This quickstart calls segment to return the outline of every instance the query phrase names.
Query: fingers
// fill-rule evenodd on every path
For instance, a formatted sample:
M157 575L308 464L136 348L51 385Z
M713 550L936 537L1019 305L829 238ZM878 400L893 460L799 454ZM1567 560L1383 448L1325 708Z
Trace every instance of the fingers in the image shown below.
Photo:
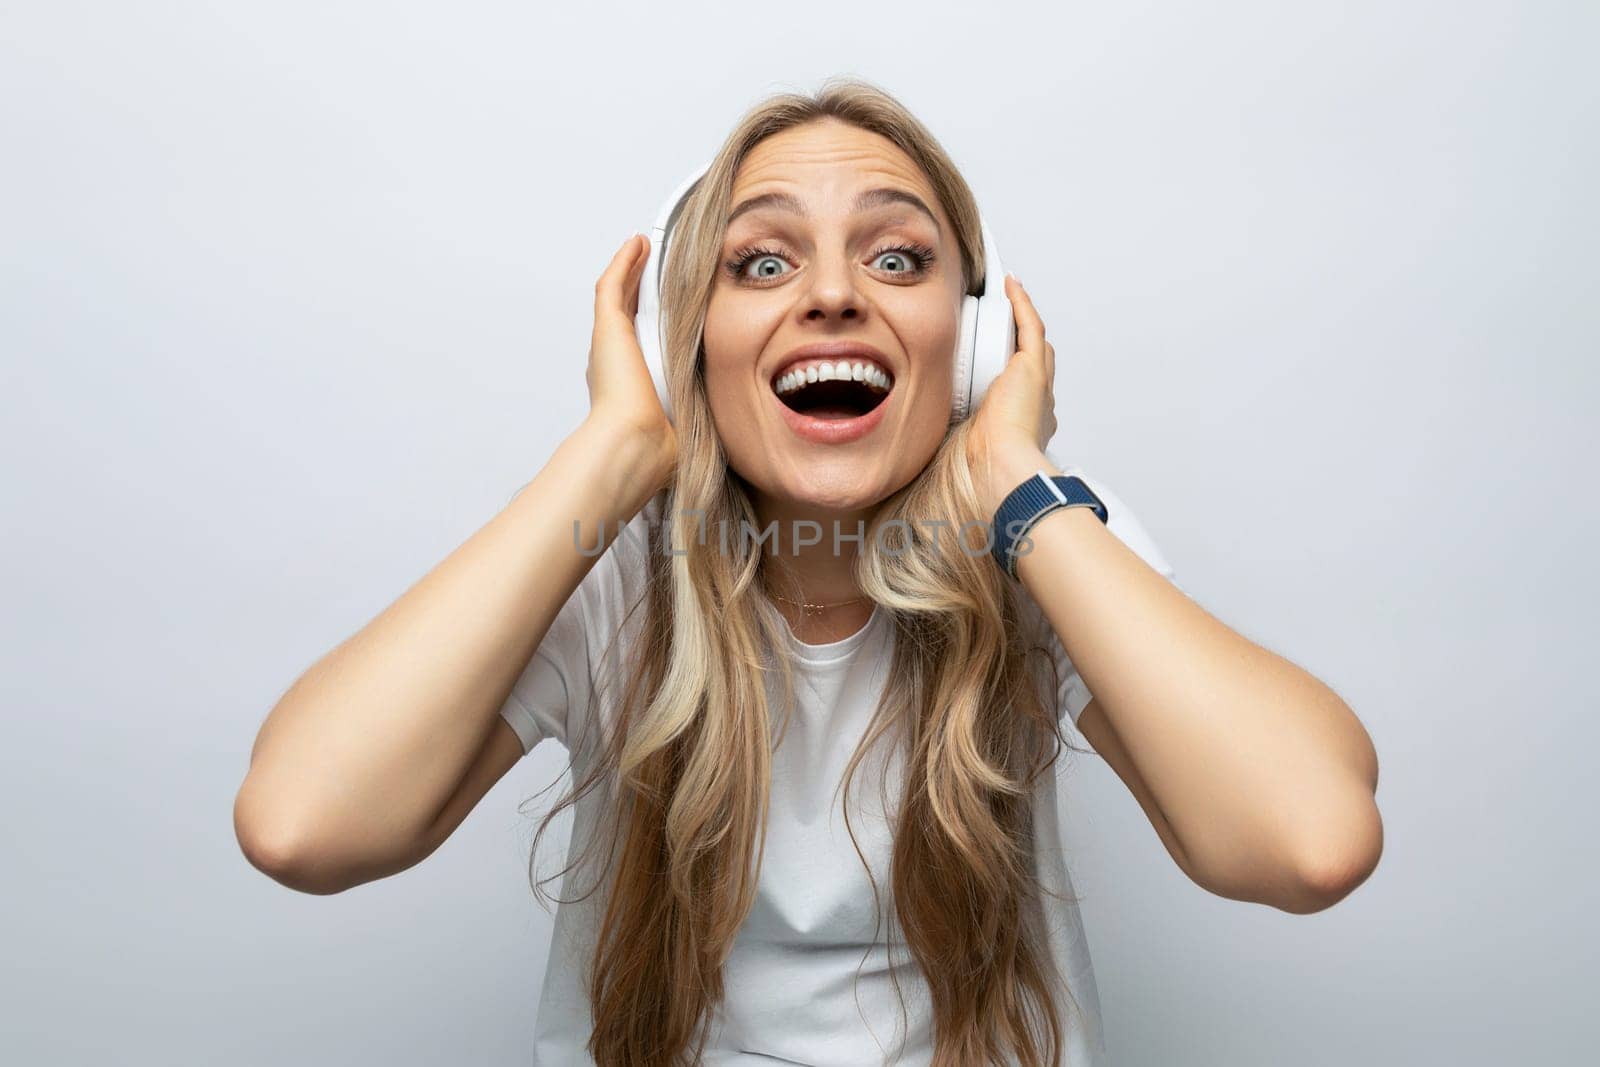
M626 283L637 267L642 265L644 257L638 254L643 237L635 232L618 249L595 285L596 302L595 307L596 312L615 312L625 309Z
M617 287L615 283L622 273L631 265L633 248L637 242L638 234L629 234L628 239L620 245L595 284L596 302L596 310L600 310L602 300L610 296Z
M1031 352L1039 358L1046 383L1053 383L1055 378L1055 354L1053 345L1046 341L1044 324L1025 289L1015 276L1008 273L1006 277L1006 293L1011 302L1017 329L1018 350Z
M626 326L631 329L633 319L637 312L639 278L647 261L648 239L638 233L633 233L619 248L596 283L594 308L596 328Z
M640 279L649 260L650 248L649 239L641 234L629 239L636 242L637 246L633 262L624 283L624 308L630 322L638 312Z
M1042 450L1054 436L1057 428L1054 406L1055 355L1054 346L1045 339L1045 327L1029 295L1015 276L1008 273L1006 277L1007 295L1011 302L1017 329L1018 354L1026 353L1034 358L1043 378L1042 415L1039 426L1039 446Z
M1011 303L1017 327L1018 350L1026 350L1043 356L1045 343L1045 328L1030 298L1020 282L1015 276L1008 273L1006 277L1006 294Z

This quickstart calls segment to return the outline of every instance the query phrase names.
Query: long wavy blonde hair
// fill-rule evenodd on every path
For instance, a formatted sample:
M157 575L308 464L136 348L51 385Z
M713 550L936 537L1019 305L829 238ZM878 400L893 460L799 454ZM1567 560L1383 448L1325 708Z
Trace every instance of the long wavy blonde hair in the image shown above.
M793 678L783 649L782 618L763 597L761 543L739 538L727 552L696 531L760 527L744 480L730 468L713 424L703 379L702 330L719 260L733 182L742 160L765 136L829 117L884 136L922 166L955 229L968 294L985 275L978 209L967 185L934 137L889 93L859 79L829 79L815 95L779 93L747 111L688 197L676 221L664 264L665 366L680 446L677 470L664 493L663 524L652 530L645 592L629 611L644 611L624 693L590 772L545 814L533 850L556 814L603 781L611 808L606 903L588 981L593 1023L588 1050L601 1067L677 1067L698 1062L723 986L721 968L756 897L774 748L767 682L781 676L787 711ZM894 627L894 653L880 704L845 773L845 793L869 747L886 734L902 745L906 761L892 848L892 910L931 995L936 1067L1015 1062L1025 1067L1061 1064L1063 1040L1054 995L1072 996L1054 968L1043 934L1041 892L1033 867L1031 795L1037 777L1050 771L1065 742L1034 657L1043 650L1015 589L974 540L937 542L981 515L964 445L969 422L954 423L924 471L880 506L854 563L857 582ZM931 532L913 518L947 515L950 525Z

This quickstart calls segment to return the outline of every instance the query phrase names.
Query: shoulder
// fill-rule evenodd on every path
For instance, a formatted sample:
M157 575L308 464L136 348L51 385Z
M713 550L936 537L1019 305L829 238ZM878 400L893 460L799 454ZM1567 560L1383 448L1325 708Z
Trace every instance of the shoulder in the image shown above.
M638 628L646 612L652 553L662 551L651 535L660 527L664 494L657 494L627 522L605 532L611 540L579 585L573 599L575 612L582 619L582 626L594 664L614 639ZM579 550L593 553L598 543L591 529L586 534Z

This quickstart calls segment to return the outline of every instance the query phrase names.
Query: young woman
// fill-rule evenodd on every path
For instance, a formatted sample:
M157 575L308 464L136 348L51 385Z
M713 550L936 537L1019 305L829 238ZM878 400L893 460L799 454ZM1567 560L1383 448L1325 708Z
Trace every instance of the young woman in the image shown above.
M1018 349L970 419L949 420L960 303L985 275L977 209L968 187L936 140L890 95L849 79L763 102L738 124L687 201L663 265L669 422L636 341L633 322L648 240L631 236L598 279L587 373L592 411L509 505L384 612L299 678L262 726L234 812L240 843L253 864L294 889L329 894L406 869L431 854L515 761L546 737L562 743L573 762L574 827L538 1026L538 1063L1089 1064L1102 1046L1093 974L1064 859L1053 772L1070 723L1126 783L1182 871L1211 892L1301 913L1331 906L1371 873L1381 850L1374 747L1354 714L1325 684L1225 627L1184 594L1140 523L1103 482L1052 462L1054 351L1025 288L1008 277ZM1037 472L1078 474L1108 509L1060 508L1037 521L1012 578L978 544L1008 493Z

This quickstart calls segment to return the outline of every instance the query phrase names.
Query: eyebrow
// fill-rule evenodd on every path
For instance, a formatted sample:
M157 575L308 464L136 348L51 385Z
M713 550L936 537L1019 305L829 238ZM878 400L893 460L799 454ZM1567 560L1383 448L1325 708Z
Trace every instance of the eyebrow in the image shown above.
M906 190L884 187L865 191L857 196L852 206L852 211L858 213L891 204L902 204L921 212L939 230L938 220L921 198ZM796 196L787 192L775 191L748 198L737 205L729 214L724 226L730 225L743 214L757 210L774 210L783 211L809 218L810 213Z

